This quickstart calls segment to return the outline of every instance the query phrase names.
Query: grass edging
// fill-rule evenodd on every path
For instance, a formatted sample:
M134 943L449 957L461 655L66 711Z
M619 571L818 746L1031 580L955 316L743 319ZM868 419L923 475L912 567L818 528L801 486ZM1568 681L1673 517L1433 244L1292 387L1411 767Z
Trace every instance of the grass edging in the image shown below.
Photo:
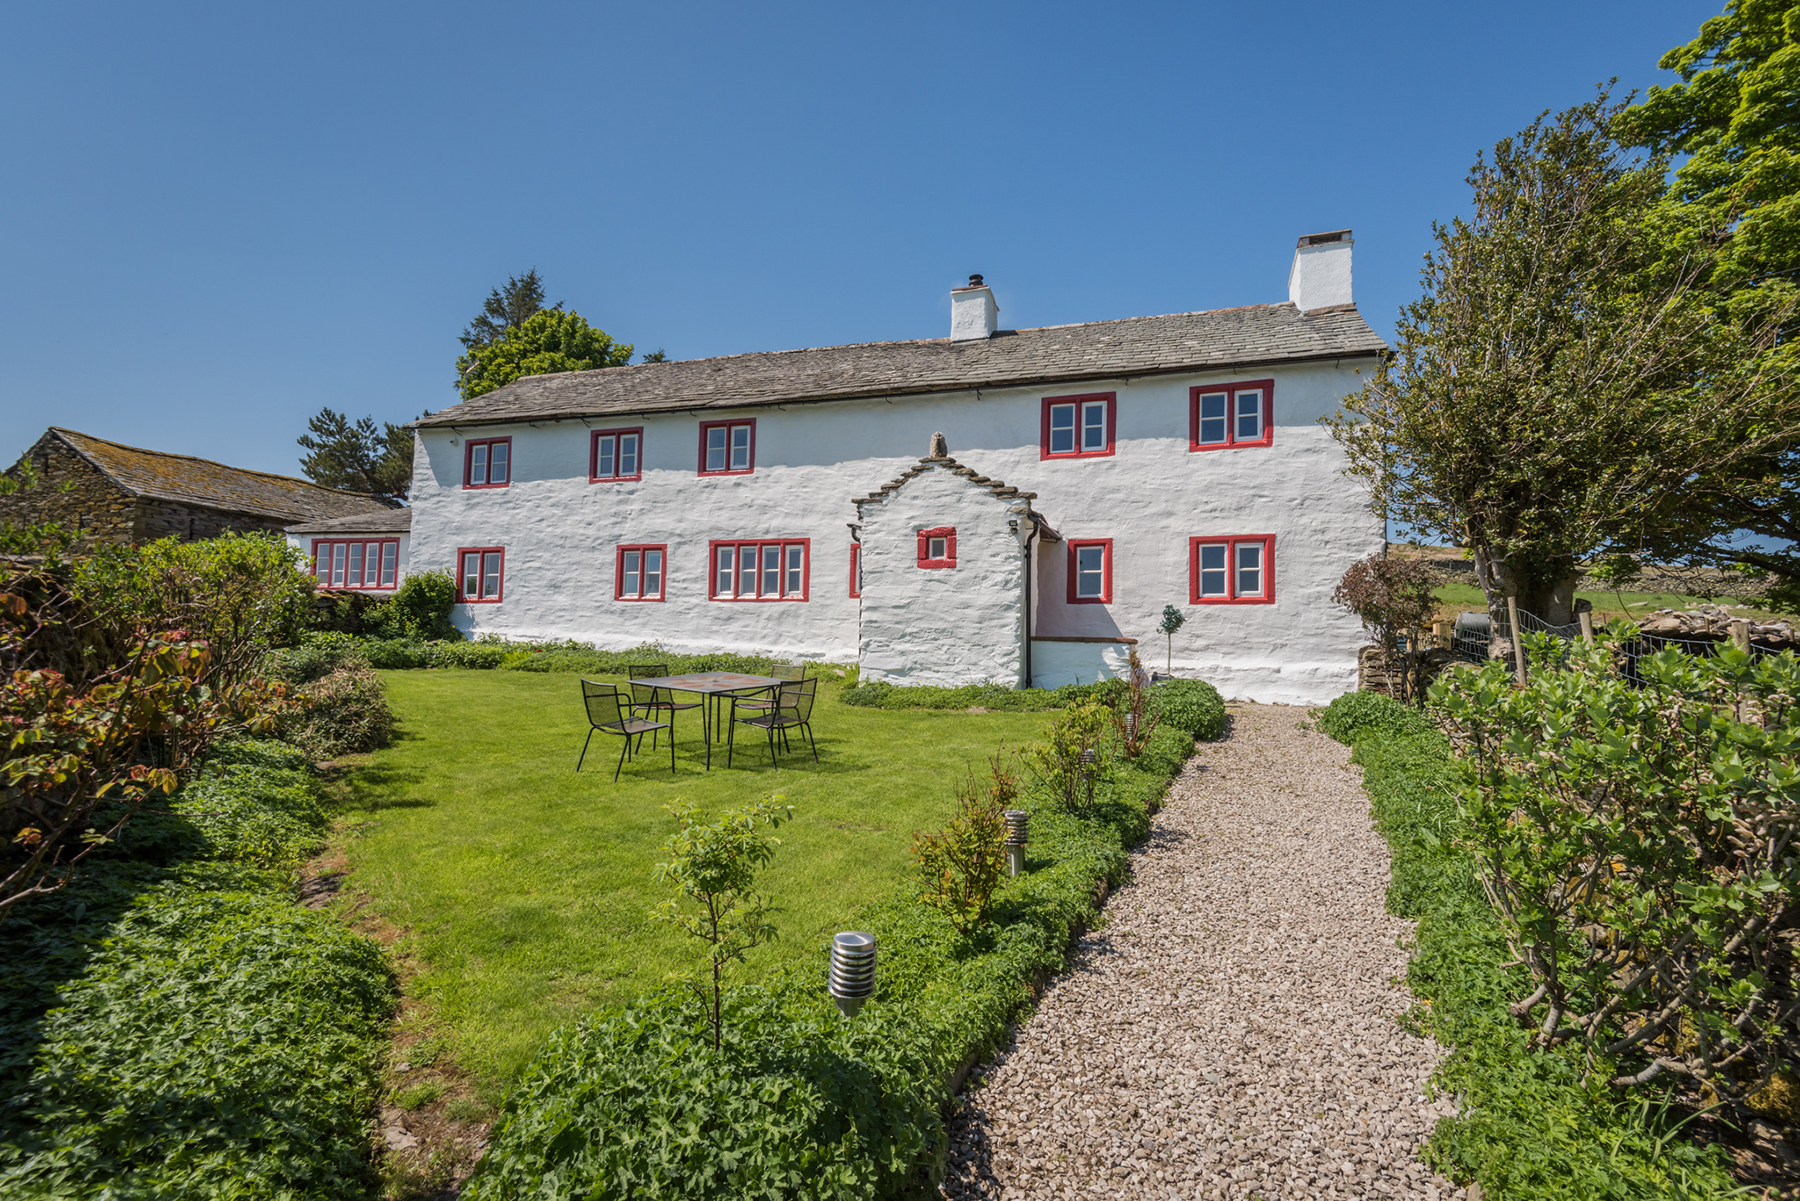
M1460 1183L1477 1182L1493 1201L1725 1197L1736 1189L1720 1147L1699 1147L1676 1130L1685 1114L1648 1091L1626 1097L1585 1076L1574 1049L1533 1052L1506 1005L1526 992L1523 968L1508 965L1510 956L1495 913L1477 877L1475 858L1461 843L1456 791L1459 777L1449 741L1424 715L1376 694L1354 693L1338 699L1319 716L1319 729L1353 748L1353 761L1362 766L1377 830L1391 846L1392 876L1386 899L1390 912L1418 923L1407 979L1421 1003L1407 1020L1452 1051L1434 1075L1435 1086L1458 1097L1458 1113L1440 1120L1426 1149L1431 1164Z
M999 1049L1049 978L1066 967L1071 944L1094 920L1107 890L1122 879L1154 807L1194 749L1193 734L1164 726L1136 762L1113 764L1088 812L1072 815L1034 785L1017 802L1033 814L1028 870L1002 889L990 925L962 938L943 917L904 893L870 906L845 923L876 933L880 949L876 995L854 1021L842 1021L824 993L822 944L815 970L789 970L762 987L736 989L730 995L725 1046L715 1053L697 1003L673 989L558 1030L506 1099L485 1156L462 1195L470 1200L546 1196L727 1198L752 1195L847 1198L914 1196L942 1178L947 1151L945 1113L962 1074ZM1223 728L1223 704L1209 688L1212 704L1194 708L1199 733L1216 738Z

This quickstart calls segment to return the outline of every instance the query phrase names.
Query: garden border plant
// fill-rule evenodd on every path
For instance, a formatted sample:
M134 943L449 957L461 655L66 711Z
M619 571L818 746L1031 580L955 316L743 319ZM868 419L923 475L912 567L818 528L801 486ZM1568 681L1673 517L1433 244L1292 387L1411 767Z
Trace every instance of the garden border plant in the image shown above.
M1353 762L1362 766L1376 826L1392 851L1392 875L1386 898L1389 911L1418 923L1406 981L1422 1003L1404 1020L1451 1050L1434 1077L1434 1087L1458 1097L1458 1113L1439 1122L1427 1147L1427 1160L1460 1184L1475 1180L1493 1201L1579 1201L1635 1197L1723 1198L1738 1191L1720 1147L1702 1147L1682 1134L1687 1111L1672 1104L1663 1089L1625 1098L1588 1075L1578 1049L1566 1046L1535 1052L1507 1005L1526 983L1526 973L1512 959L1494 909L1483 892L1473 854L1462 846L1456 792L1460 779L1449 741L1430 715L1374 693L1349 693L1335 701L1317 716L1318 729L1353 748Z
M1040 787L1028 786L1014 803L1032 814L1029 871L1005 882L987 905L987 920L957 924L916 897L916 883L844 920L877 936L880 956L875 995L854 1020L842 1020L825 995L821 946L817 970L792 970L759 987L725 992L719 1050L704 1006L682 990L671 990L578 1022L554 1035L508 1096L484 1158L462 1194L471 1200L571 1194L602 1198L655 1195L719 1199L752 1195L851 1198L907 1196L941 1179L947 1147L944 1118L953 1085L972 1062L997 1050L1041 983L1065 966L1072 941L1094 918L1104 891L1122 878L1155 804L1193 751L1196 732L1215 738L1224 728L1223 704L1211 687L1191 680L1160 704L1164 722L1135 761L1116 758L1098 776L1092 802L1075 812Z

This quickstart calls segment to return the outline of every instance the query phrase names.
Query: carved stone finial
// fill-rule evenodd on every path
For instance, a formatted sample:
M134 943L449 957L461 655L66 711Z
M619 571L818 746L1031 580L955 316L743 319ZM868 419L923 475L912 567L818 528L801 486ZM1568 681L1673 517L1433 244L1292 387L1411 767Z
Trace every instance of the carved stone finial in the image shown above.
M931 436L929 458L940 459L948 457L947 443L943 432L936 432Z

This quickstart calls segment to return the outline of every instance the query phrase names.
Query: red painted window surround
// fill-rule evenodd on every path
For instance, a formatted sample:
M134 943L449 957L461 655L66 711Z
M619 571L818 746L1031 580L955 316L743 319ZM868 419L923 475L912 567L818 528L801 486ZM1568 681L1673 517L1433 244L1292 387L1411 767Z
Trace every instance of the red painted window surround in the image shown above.
M850 547L849 598L858 598L862 595L860 560L860 543L853 542Z
M464 489L505 487L510 484L512 463L511 448L512 438L504 437L465 440L465 472Z
M375 539L314 539L312 545L313 572L318 588L353 590L392 590L397 586L398 566L398 539L379 538Z
M716 601L804 601L809 600L810 538L778 539L714 540L709 542L709 598Z
M1068 540L1068 559L1067 604L1091 604L1112 603L1112 540L1108 539ZM1082 556L1081 551L1086 550L1091 551L1097 548L1100 552L1099 582L1100 586L1100 595L1079 595ZM1092 571L1087 575L1091 582Z
M956 532L953 526L918 531L917 566L923 569L955 568L957 559ZM943 554L933 556L931 542L941 539L944 543Z
M755 418L700 422L698 475L740 475L753 473L755 462ZM715 437L712 431L720 431Z
M1042 398L1040 460L1113 456L1115 451L1116 392ZM1089 445L1090 418L1096 410L1104 413L1103 447ZM1060 444L1065 436L1062 431L1067 429L1066 442L1068 449L1053 449L1053 417L1057 419L1055 434Z
M1264 379L1191 387L1190 392L1190 452L1255 446L1267 447L1272 445L1273 427L1273 379ZM1239 422L1250 415L1240 411L1240 398L1247 401L1252 399L1242 393L1260 393L1260 416L1256 423L1261 428L1252 436ZM1218 398L1223 398L1222 408Z
M616 555L615 599L623 601L662 602L665 598L667 563L667 544L634 544L618 546Z
M1189 538L1190 604L1273 604L1275 600L1275 534Z
M590 483L632 481L642 479L643 427L596 430L592 433L590 446Z
M457 551L459 603L499 603L503 597L504 569L504 547L464 547Z

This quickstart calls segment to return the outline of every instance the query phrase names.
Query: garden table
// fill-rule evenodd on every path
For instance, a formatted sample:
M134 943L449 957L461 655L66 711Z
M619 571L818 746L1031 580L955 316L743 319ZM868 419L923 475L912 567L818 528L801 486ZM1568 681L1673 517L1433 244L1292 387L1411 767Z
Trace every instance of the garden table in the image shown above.
M723 671L711 671L633 680L632 684L699 694L702 698L703 735L706 747L706 767L709 771L714 721L711 711L721 697L736 695L748 695L777 688L786 681L775 678Z

